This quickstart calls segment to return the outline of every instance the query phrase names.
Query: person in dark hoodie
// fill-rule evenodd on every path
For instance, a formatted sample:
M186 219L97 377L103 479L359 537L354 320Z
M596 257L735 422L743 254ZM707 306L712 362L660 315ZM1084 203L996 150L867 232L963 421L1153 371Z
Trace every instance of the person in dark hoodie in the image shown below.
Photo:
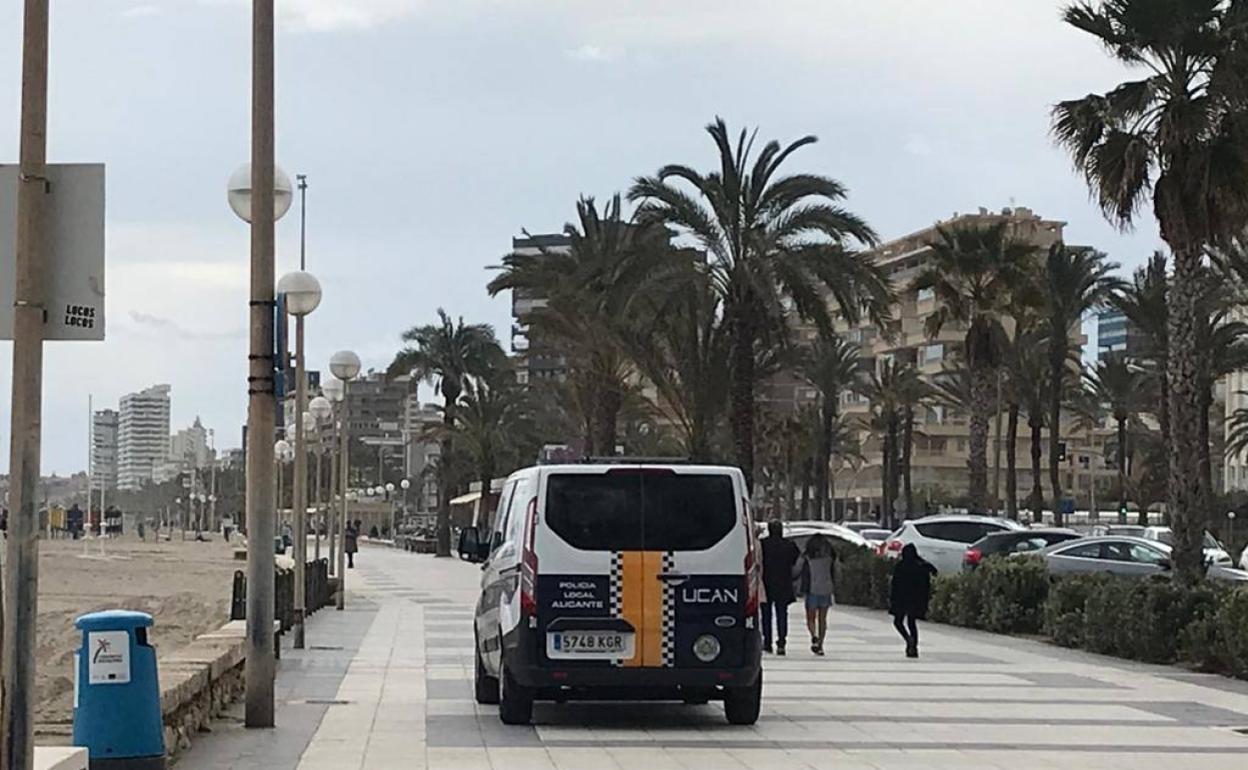
M793 571L800 554L798 546L783 536L783 524L778 520L773 519L768 524L768 536L762 542L762 565L764 589L766 601L762 605L762 622L765 652L772 652L773 633L772 618L775 615L775 654L785 656L788 630L788 607L796 599L793 582Z
M908 544L903 548L900 560L895 567L890 588L890 613L894 618L894 626L906 642L906 657L918 658L918 637L917 620L926 618L931 592L931 581L936 572L935 567L918 555L917 548L912 544Z

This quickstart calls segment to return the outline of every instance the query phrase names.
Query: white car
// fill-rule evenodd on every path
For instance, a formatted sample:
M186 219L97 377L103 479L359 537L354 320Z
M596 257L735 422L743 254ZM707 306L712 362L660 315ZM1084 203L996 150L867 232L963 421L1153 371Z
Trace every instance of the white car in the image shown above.
M818 533L823 534L827 537L844 542L851 545L867 548L871 545L862 534L844 525L831 522L809 521L790 521L784 523L785 536L790 539L801 539L803 546L805 541L811 534Z
M1205 532L1203 545L1206 562L1220 566L1235 566L1231 556L1212 534ZM1143 538L1163 543L1173 547L1174 539L1172 528L1164 526L1149 526L1144 530Z
M920 556L932 564L942 575L962 571L964 555L969 545L990 534L1007 531L1018 531L1026 529L1021 524L1010 520L978 515L946 514L905 521L900 528L885 541L881 552L888 558L898 558L905 545L914 543Z
M1239 561L1239 565L1240 569L1248 571L1248 546L1246 546L1242 553Z

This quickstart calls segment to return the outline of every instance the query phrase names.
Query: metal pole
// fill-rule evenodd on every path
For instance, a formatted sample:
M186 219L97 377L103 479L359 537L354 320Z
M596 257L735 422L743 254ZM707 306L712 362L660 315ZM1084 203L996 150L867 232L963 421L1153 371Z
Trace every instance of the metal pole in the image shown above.
M46 177L46 157L49 0L26 0L24 17L19 172L12 379L9 509L5 603L12 621L2 632L4 699L0 761L6 770L28 770L33 766L38 564L38 514L36 503L40 472L44 306L44 269L48 252L44 216L49 187Z
M210 504L210 512L209 516L212 529L219 531L220 529L216 511L216 475L218 460L215 450L215 433L211 428L208 432L210 439L210 455L211 461L209 502Z
M274 0L253 0L252 188L251 207L250 344L248 390L247 484L248 564L245 726L251 728L274 727L274 548L274 481L273 472L275 429L274 352L274 166Z
M315 499L312 506L316 513L314 528L314 561L320 562L321 554L321 516L324 499L323 480L324 450L321 426L318 425L318 432L316 458L316 468Z
M339 473L338 452L336 447L336 436L330 440L330 492L326 506L325 523L328 533L328 545L329 570L331 574L337 575L336 544L338 540L335 535L337 527L334 514L334 507L335 493L339 488Z
M342 408L340 427L340 487L341 505L339 545L337 556L337 570L339 582L339 589L337 599L337 610L343 610L345 606L345 532L347 524L348 508L347 494L349 475L349 381L344 380Z
M304 352L305 317L299 314L296 318L296 381L294 478L292 484L292 513L294 536L294 555L295 561L293 640L295 649L303 649L305 645L304 615L306 608L306 592L305 579L307 544L305 523L307 506L307 452L305 426L303 418L307 398L305 377Z
M1001 475L1002 429L1002 418L1003 383L1002 370L998 368L996 379L995 441L994 456L993 497L992 508L994 515L998 513L1000 496L999 495Z
M300 233L300 271L306 271L306 202L307 180L306 175L298 174L296 178L301 200Z

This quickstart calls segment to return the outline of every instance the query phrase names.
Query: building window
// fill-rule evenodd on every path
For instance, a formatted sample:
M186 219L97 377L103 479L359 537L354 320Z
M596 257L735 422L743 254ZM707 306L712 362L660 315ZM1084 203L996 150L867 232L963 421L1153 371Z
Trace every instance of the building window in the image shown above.
M939 343L921 346L919 349L919 364L922 365L940 363L944 358L944 345Z
M930 288L919 289L917 293L917 301L922 302L933 301L935 298L934 289Z

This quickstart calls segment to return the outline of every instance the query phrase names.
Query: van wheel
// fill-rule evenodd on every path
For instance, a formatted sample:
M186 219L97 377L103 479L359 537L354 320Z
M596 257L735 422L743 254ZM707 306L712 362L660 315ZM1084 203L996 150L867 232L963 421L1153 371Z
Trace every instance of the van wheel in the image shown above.
M734 687L726 688L724 700L725 714L729 723L735 725L752 725L756 723L759 717L761 708L762 676L761 671L753 685L745 687Z
M526 725L531 723L533 706L534 694L531 689L523 687L516 683L510 673L504 660L502 664L499 678L500 684L499 714L502 722L509 725Z
M488 675L481 657L479 646L475 653L475 665L474 686L476 703L486 705L495 705L499 703L500 697L500 684L498 679Z

